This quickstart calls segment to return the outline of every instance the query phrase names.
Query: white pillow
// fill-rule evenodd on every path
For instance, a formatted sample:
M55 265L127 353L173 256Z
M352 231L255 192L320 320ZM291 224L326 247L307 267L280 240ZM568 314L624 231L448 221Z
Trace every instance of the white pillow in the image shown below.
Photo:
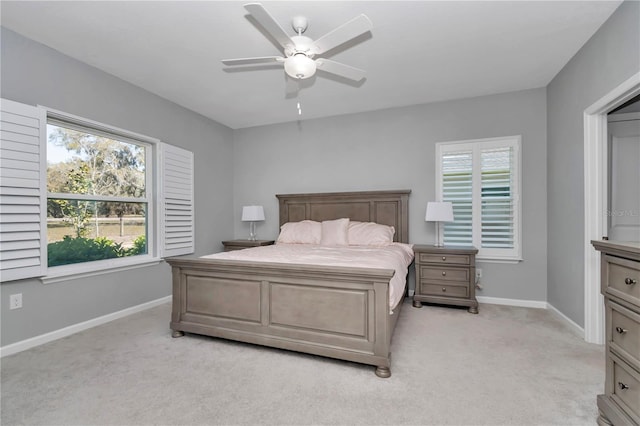
M394 226L383 225L372 222L350 222L348 229L348 239L349 245L382 246L392 243L395 232Z
M320 245L327 246L348 246L348 233L349 219L346 218L339 219L321 222L322 232Z
M299 222L289 222L282 225L280 229L280 233L277 240L278 243L301 244L319 244L321 240L322 228L319 222L308 220L304 220Z

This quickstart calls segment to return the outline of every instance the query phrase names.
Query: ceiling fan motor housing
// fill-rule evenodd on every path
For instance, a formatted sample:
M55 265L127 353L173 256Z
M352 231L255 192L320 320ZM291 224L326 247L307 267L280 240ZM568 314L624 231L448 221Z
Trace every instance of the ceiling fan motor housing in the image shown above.
M311 58L313 57L315 53L313 50L313 40L308 37L304 36L294 36L290 38L294 45L288 44L285 49L284 52L287 57L295 55L301 53Z

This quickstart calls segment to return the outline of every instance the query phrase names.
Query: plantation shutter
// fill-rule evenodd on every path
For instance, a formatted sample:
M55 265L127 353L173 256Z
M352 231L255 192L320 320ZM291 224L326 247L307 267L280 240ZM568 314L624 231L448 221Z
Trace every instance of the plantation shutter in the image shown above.
M473 241L473 230L472 226L473 222L472 212L473 196L473 151L464 151L444 154L441 159L442 175L442 201L452 202L454 214L454 222L446 222L444 228L444 240L447 245L472 245Z
M481 246L488 248L514 248L514 216L513 165L513 147L481 150L481 215L482 219Z
M160 213L160 257L166 257L193 253L195 249L194 230L194 157L192 152L164 143L160 145Z
M520 201L520 136L511 136L469 141L437 143L436 148L436 192L439 200L452 202L454 214L454 222L445 222L443 229L443 240L446 245L460 246L473 245L479 249L477 259L484 259L515 261L521 260Z
M47 261L46 252L46 149L45 141L46 129L46 111L42 109L3 99L0 106L0 268L1 282L42 276L46 274Z

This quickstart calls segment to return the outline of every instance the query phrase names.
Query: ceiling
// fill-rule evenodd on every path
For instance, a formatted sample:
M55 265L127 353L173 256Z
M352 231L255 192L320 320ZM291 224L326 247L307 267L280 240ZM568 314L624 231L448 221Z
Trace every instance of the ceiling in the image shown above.
M52 1L36 2L3 0L1 4L1 24L5 27L152 92L234 129L255 126L521 90L546 86L568 61L619 6L619 1L262 1L263 5L287 32L292 31L290 21L293 16L304 15L310 20L306 35L314 40L363 12L373 21L373 31L331 51L326 57L367 71L367 78L358 84L320 72L302 83L297 96L285 95L286 77L280 64L229 69L221 64L221 59L279 55L280 50L243 8L244 1ZM302 105L302 116L298 116L297 101Z

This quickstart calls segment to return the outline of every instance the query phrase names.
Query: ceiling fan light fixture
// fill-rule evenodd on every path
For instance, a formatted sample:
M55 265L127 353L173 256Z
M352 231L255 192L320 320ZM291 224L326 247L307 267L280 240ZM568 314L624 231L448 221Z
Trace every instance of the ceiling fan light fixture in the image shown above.
M302 53L298 53L294 55L287 58L284 63L284 67L287 74L293 78L298 79L305 79L310 77L314 75L316 70L316 64L314 60Z

